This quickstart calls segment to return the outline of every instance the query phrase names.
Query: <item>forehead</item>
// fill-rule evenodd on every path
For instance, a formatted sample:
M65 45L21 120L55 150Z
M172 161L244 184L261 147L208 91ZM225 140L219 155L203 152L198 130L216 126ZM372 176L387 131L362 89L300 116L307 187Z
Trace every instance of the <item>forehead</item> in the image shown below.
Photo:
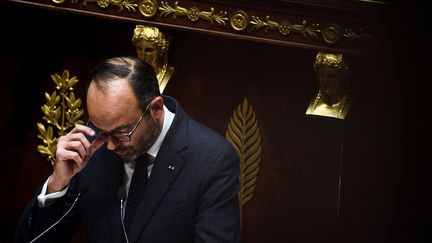
M116 121L120 121L124 122L123 120L129 121L132 118L140 111L139 103L129 83L123 79L119 79L107 84L97 85L92 81L89 87L87 94L87 107L90 119L97 125L104 122L117 123Z

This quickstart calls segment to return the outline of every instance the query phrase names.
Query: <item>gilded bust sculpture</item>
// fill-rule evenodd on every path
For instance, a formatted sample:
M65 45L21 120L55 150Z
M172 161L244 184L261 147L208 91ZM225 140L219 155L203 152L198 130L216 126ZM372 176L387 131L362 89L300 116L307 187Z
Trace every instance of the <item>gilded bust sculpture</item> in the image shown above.
M138 58L147 62L153 66L155 70L159 84L160 92L163 92L171 76L175 69L167 64L168 58L169 41L165 37L163 33L157 28L148 26L140 25L136 25L132 39L132 42L135 46Z
M342 54L337 54L321 52L318 52L313 67L319 82L319 92L311 102L305 114L309 115L322 116L335 118L344 120L348 112L351 102L348 96L348 79L349 69L344 62Z

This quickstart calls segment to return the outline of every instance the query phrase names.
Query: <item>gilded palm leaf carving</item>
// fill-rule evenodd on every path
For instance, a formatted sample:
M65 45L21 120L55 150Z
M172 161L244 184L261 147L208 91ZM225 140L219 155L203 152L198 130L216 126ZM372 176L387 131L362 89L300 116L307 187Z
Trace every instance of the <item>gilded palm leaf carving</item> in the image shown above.
M226 135L226 139L231 143L237 152L240 158L240 173L239 177L240 185L240 189L238 196L240 207L240 216L242 221L243 210L243 206L251 200L253 196L259 170L259 165L261 158L261 137L254 111L252 109L248 104L246 97L241 105L240 104L234 112L233 116L230 121Z
M80 98L76 98L73 90L74 90L73 86L78 83L78 79L75 76L70 78L69 71L65 69L60 77L58 73L51 75L52 80L56 86L56 90L54 90L52 94L45 93L46 104L41 107L43 114L42 119L46 121L46 126L42 123L37 123L37 127L39 131L39 135L37 137L42 140L43 144L38 145L36 150L46 157L53 166L55 162L55 154L58 138L66 133L77 124L83 124L82 120L79 119L84 115L84 110L80 108L82 102ZM58 137L54 135L54 129L56 129Z

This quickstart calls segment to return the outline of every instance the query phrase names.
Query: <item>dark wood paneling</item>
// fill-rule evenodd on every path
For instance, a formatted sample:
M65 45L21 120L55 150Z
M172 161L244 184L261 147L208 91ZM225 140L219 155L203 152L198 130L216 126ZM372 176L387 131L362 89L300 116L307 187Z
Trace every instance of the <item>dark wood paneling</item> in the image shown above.
M374 57L350 54L345 56L353 71L351 75L351 89L354 102L346 122L305 117L304 113L318 86L312 67L316 50L242 40L171 28L164 31L172 37L170 62L176 70L164 93L177 98L192 117L224 135L235 108L246 98L256 113L262 137L262 159L255 194L251 202L244 207L243 242L265 243L270 242L406 242L412 240L412 233L421 232L415 226L424 227L419 223L421 208L407 207L419 204L414 198L421 193L409 190L420 181L414 168L420 155L410 153L419 148L410 142L414 136L410 131L418 131L421 117L411 114L416 95L411 92L418 70L415 62L402 62L407 54ZM1 242L10 242L21 210L52 170L35 149L38 142L36 124L41 118L40 106L44 103L43 93L53 89L49 75L67 69L81 80L76 93L83 95L83 86L90 68L103 57L125 54L135 55L131 39L134 23L124 22L1 2L0 7L0 20L3 41L0 50L2 116L0 120L1 142L0 181L9 200L0 200ZM338 210L338 177L342 178L339 216ZM405 130L411 124L413 130ZM422 105L414 110L423 110ZM421 84L416 90L422 91Z

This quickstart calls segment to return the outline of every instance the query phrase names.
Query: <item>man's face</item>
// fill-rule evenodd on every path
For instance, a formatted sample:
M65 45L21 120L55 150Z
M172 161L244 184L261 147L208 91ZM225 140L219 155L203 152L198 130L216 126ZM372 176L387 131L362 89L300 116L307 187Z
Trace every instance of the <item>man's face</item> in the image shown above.
M143 114L143 110L141 109L137 100L129 84L126 80L117 80L107 85L102 89L93 82L90 84L87 95L87 107L91 123L100 131L107 134L120 133L130 133L136 125L136 128L132 134L130 141L123 142L117 141L112 136L108 136L107 141L107 148L113 151L122 159L126 161L132 161L147 151L154 142L160 133L161 127L157 121L151 116L151 104L142 120L138 123L139 119Z

